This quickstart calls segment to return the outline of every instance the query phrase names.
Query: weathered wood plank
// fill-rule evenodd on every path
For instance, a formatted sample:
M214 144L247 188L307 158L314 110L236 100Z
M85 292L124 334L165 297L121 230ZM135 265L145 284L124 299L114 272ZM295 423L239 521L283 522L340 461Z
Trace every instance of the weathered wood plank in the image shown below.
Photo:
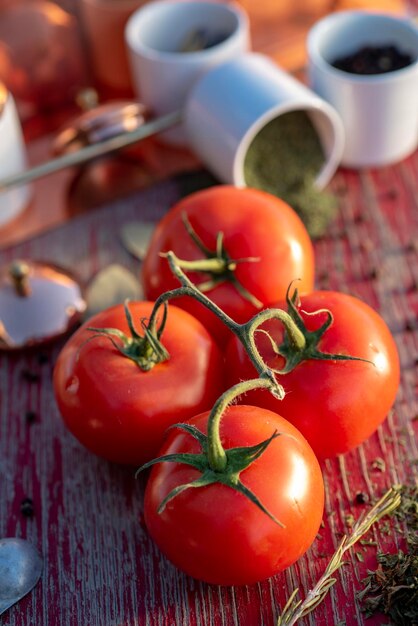
M296 585L305 593L321 573L341 534L348 530L346 515L352 513L356 518L367 505L356 504L355 495L361 491L373 499L392 483L417 479L417 421L411 419L417 415L418 291L417 233L417 207L418 154L400 165L375 172L339 171L332 185L341 196L340 214L326 238L316 242L318 286L352 292L378 309L394 332L402 361L402 386L394 410L376 435L356 450L339 459L328 460L323 465L327 491L324 527L309 553L294 566L274 579L246 588L227 589L201 584L182 575L161 556L149 539L142 520L142 494L145 479L135 480L132 471L106 463L85 451L64 428L54 402L51 381L52 369L61 343L41 351L48 358L44 363L37 353L0 356L0 536L23 535L38 545L46 560L42 580L35 591L7 613L2 622L11 626L76 626L273 626L278 608ZM139 264L124 251L116 235L122 223L136 219L157 220L179 196L177 184L171 180L73 221L61 228L0 253L0 262L23 256L50 260L76 269L85 282L106 264L118 262L135 271ZM344 620L347 626L366 623L354 598L368 567L374 564L375 547L363 548L364 564L355 558L341 573L341 580L325 602L305 624L328 625ZM396 549L400 537L386 535L375 528L373 536L384 549ZM34 517L26 519L19 510L23 497L34 499ZM386 459L385 472L372 467L377 456ZM28 410L37 415L35 421L29 424L26 417ZM370 625L382 623L378 618L366 622ZM35 374L30 382L24 371Z

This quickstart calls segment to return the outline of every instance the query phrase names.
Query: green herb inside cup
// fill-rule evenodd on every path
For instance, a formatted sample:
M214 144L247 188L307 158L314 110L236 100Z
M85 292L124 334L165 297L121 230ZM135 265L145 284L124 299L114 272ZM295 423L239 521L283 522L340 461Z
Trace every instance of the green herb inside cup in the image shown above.
M278 116L262 128L251 143L244 160L244 178L247 186L264 190L285 200L297 211L312 237L318 237L325 233L330 222L335 217L337 206L336 198L332 194L317 189L314 182L325 161L325 155L317 132L308 115L303 111L294 111Z

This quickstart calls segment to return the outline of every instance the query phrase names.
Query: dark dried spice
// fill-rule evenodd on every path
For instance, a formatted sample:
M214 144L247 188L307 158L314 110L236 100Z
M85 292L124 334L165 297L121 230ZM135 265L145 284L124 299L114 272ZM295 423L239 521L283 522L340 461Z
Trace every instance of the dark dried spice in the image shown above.
M405 331L409 332L413 332L415 330L416 326L414 322L415 321L409 320L405 322Z
M418 486L403 486L399 488L401 496L401 504L395 512L396 519L403 526L407 550L399 550L396 554L382 553L377 554L378 568L374 571L369 571L368 575L363 581L364 587L358 596L363 605L363 609L367 616L382 613L390 617L394 624L404 626L413 626L418 624Z
M367 75L380 74L398 70L408 66L413 62L413 58L409 53L401 51L395 45L385 45L381 46L365 46L353 53L337 59L331 63L334 67L345 72L354 74Z
M410 241L412 242L407 243L404 249L406 253L416 253L418 250L418 246L415 241Z
M328 271L326 270L324 270L319 273L318 280L322 281L324 280L328 280L330 276Z
M335 194L342 197L347 194L348 190L348 188L344 181L340 181L333 185L333 190Z
M37 357L37 360L40 365L43 365L49 362L49 358L47 354L43 353L39 353Z
M371 268L368 274L367 278L370 280L376 280L379 276L379 272L377 268Z
M21 377L27 382L31 383L35 383L40 381L40 377L39 373L29 369L24 369L23 371L22 369Z
M414 280L412 280L410 284L404 290L406 294L411 294L417 291L418 289L418 282Z
M355 496L355 500L356 504L364 504L369 502L369 495L363 492L358 492Z
M32 518L34 515L34 507L32 499L28 497L26 497L21 501L20 510L22 514L23 515L28 518Z
M394 200L398 197L398 193L396 189L390 189L380 194L379 194L382 200L386 200L384 199L390 200Z
M31 410L27 410L29 411L26 411L25 418L26 423L30 425L36 422L38 417L38 415L35 411Z

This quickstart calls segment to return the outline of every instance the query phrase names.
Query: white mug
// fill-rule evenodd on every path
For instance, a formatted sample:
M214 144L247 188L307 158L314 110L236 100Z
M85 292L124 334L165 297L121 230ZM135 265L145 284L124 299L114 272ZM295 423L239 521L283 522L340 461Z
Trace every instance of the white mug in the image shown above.
M1 83L0 86L0 178L2 179L23 171L26 166L26 151L19 119L13 97ZM0 192L0 227L20 214L28 204L30 197L30 187L26 186L17 186L7 191Z
M403 159L414 151L418 144L418 29L411 21L393 16L365 11L344 11L329 15L315 24L309 32L307 41L310 85L315 92L330 103L339 113L345 129L346 141L341 164L355 168L387 165ZM353 74L333 67L332 63L338 58L355 53L363 46L393 45L412 56L413 62L405 68L380 74L366 75Z
M292 111L303 111L308 115L319 137L324 153L324 162L315 180L316 186L320 189L327 185L339 165L344 142L344 134L341 121L333 108L304 85L282 70L269 57L256 53L247 53L207 72L193 87L186 104L184 119L190 145L205 164L222 182L234 184L240 187L246 186L244 171L245 157L252 142L261 129L274 119Z
M125 36L129 54L134 87L138 97L157 117L176 111L182 111L190 89L197 79L210 69L240 55L250 48L249 21L247 15L241 7L233 3L225 4L213 1L191 0L158 0L142 6L129 18L125 31ZM187 52L179 51L187 38L202 29L222 39L208 48ZM187 144L183 127L165 132L162 136L168 143Z

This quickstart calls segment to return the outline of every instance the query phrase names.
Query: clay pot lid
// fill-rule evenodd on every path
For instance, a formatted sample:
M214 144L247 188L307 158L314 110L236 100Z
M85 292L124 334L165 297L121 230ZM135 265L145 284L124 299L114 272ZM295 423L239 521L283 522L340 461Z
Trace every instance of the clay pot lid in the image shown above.
M40 345L55 339L69 331L81 318L86 306L81 286L69 272L53 264L24 260L16 260L7 265L0 267L0 350L15 350Z

